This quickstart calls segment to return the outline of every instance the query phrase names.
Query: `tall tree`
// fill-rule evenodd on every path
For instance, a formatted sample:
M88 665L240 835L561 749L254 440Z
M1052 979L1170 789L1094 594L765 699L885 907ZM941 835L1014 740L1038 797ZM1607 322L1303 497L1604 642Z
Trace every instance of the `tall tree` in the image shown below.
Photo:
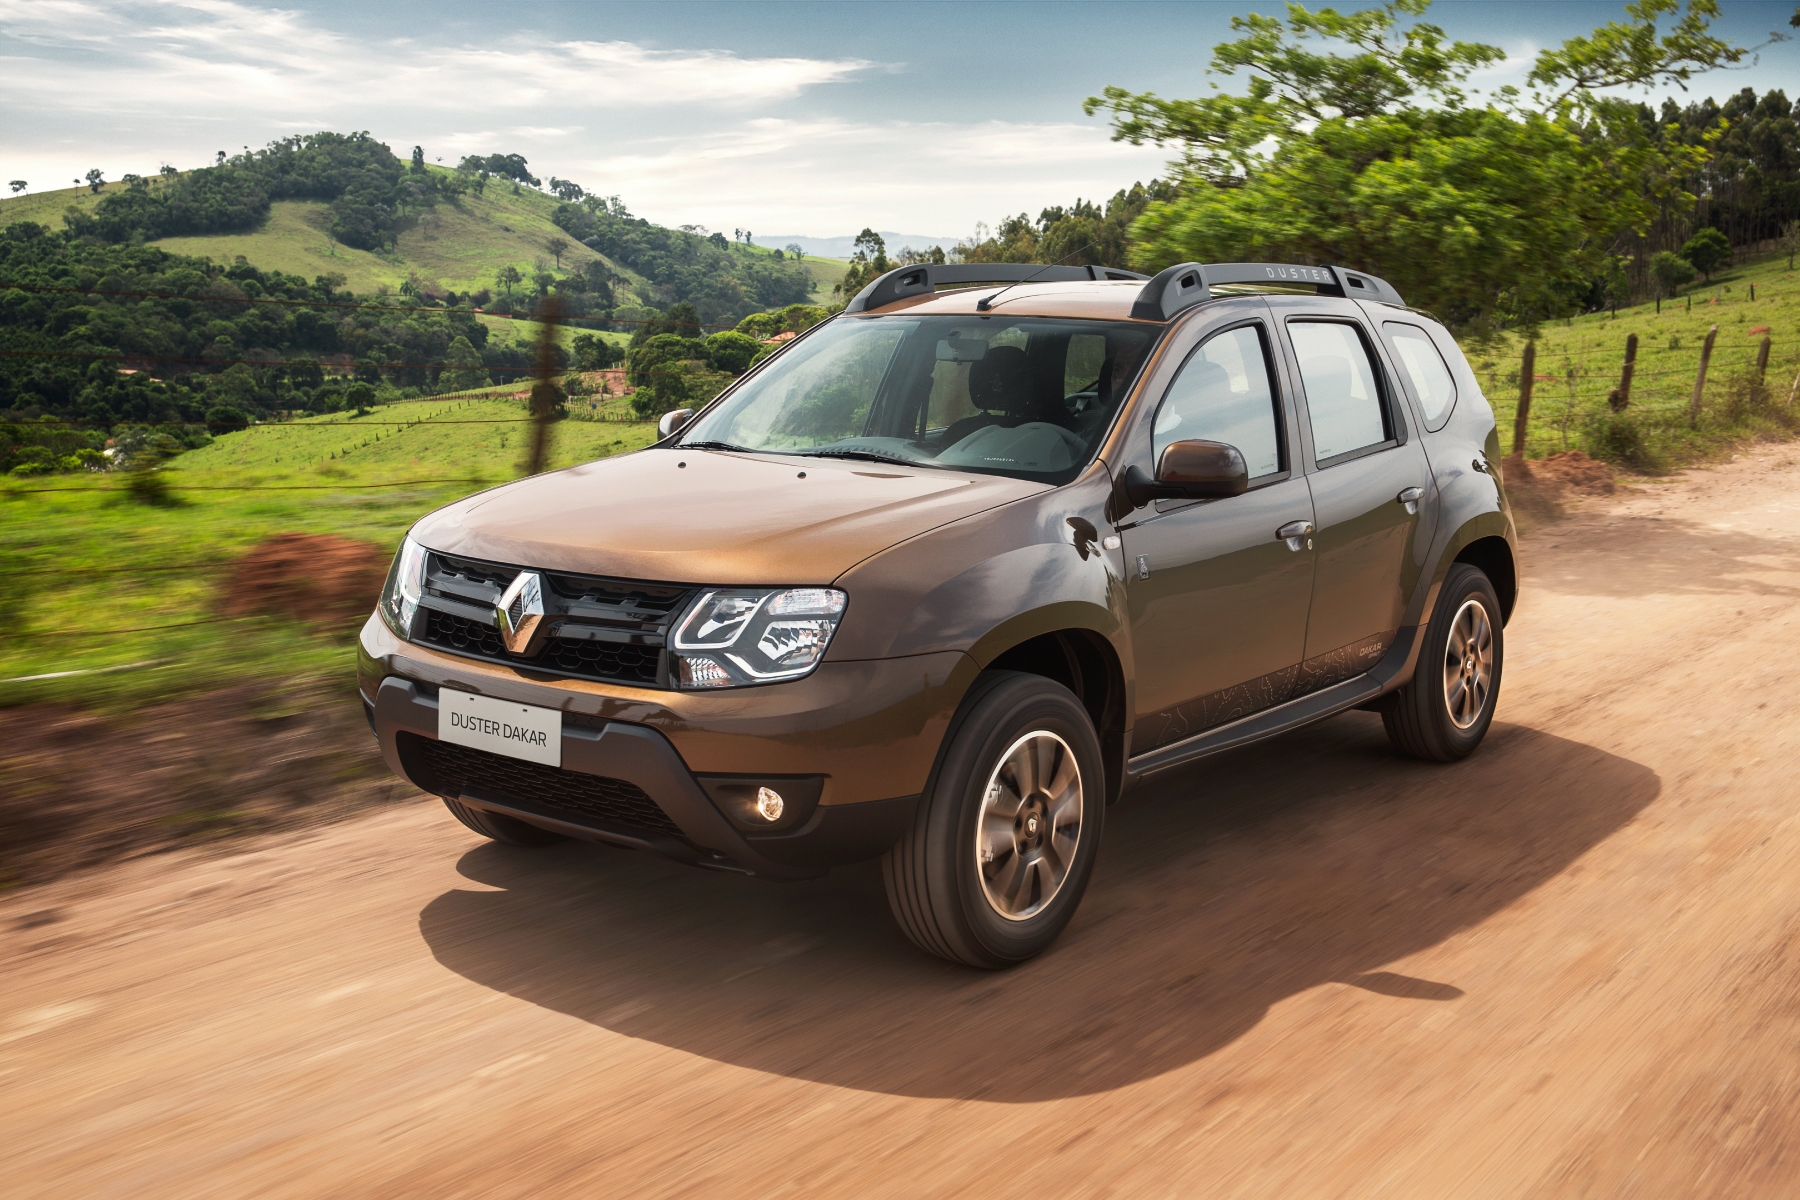
M101 192L104 183L103 173L99 168L89 169L85 177L88 185L93 193Z
M550 236L544 243L544 249L553 256L558 270L560 270L560 259L562 254L568 251L570 244L566 239L560 236Z
M866 226L856 237L848 271L834 288L834 293L847 301L873 280L892 268L887 256L884 238Z
M1702 152L1658 144L1643 128L1633 108L1608 90L1682 82L1702 71L1741 60L1748 51L1711 34L1717 0L1633 0L1627 17L1540 53L1529 76L1529 94L1505 88L1478 107L1465 90L1471 74L1505 59L1500 47L1449 40L1440 27L1420 20L1430 0L1391 0L1349 15L1288 4L1285 20L1256 14L1232 18L1239 39L1215 47L1212 70L1245 78L1243 92L1172 101L1111 86L1085 106L1112 112L1115 139L1175 147L1177 198L1152 203L1134 227L1138 265L1150 268L1181 260L1293 259L1354 265L1389 278L1412 301L1464 326L1534 322L1563 312L1616 268L1611 246L1622 232L1648 225L1655 203Z

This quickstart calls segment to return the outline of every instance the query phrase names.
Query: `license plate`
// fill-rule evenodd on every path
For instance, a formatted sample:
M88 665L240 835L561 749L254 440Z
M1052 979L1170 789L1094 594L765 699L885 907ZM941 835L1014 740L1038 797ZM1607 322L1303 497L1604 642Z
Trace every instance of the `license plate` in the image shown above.
M439 694L438 736L440 740L532 762L561 767L561 712L441 687Z

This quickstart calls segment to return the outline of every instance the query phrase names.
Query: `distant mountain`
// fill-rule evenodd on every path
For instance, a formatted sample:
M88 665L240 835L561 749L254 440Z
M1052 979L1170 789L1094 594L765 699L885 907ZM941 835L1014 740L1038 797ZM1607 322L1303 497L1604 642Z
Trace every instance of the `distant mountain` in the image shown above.
M752 240L755 245L785 250L789 244L798 244L809 255L832 258L848 259L853 254L855 233L834 237L816 237L805 235L756 235ZM908 246L921 250L941 245L947 252L957 244L960 237L913 234L884 230L877 231L884 240L890 254Z

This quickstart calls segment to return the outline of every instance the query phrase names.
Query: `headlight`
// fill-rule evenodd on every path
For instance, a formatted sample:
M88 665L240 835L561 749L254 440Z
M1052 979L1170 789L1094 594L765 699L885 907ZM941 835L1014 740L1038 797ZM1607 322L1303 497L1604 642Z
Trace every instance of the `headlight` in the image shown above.
M744 686L799 678L811 672L822 658L846 606L846 594L836 589L811 587L788 589L718 589L705 592L678 624L673 642L676 687L688 689Z
M378 607L386 623L400 637L409 639L411 624L421 598L425 572L426 551L408 536L404 541L391 570Z

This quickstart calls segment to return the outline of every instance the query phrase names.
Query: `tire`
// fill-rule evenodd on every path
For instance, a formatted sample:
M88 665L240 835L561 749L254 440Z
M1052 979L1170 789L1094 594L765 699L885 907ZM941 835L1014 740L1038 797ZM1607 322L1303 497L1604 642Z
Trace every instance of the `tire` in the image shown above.
M560 835L508 816L470 807L447 797L442 797L444 804L457 819L471 830L502 844L520 847L540 847L563 840Z
M883 857L883 873L892 910L903 932L923 950L961 964L994 970L1024 962L1047 948L1069 922L1085 891L1097 852L1106 801L1100 743L1088 714L1070 690L1044 677L1013 672L984 673L965 700L909 832Z
M1393 746L1405 755L1430 761L1451 762L1467 756L1481 743L1491 724L1501 685L1504 652L1499 599L1486 574L1470 564L1453 564L1442 586L1412 680L1390 696L1382 710L1384 726Z

